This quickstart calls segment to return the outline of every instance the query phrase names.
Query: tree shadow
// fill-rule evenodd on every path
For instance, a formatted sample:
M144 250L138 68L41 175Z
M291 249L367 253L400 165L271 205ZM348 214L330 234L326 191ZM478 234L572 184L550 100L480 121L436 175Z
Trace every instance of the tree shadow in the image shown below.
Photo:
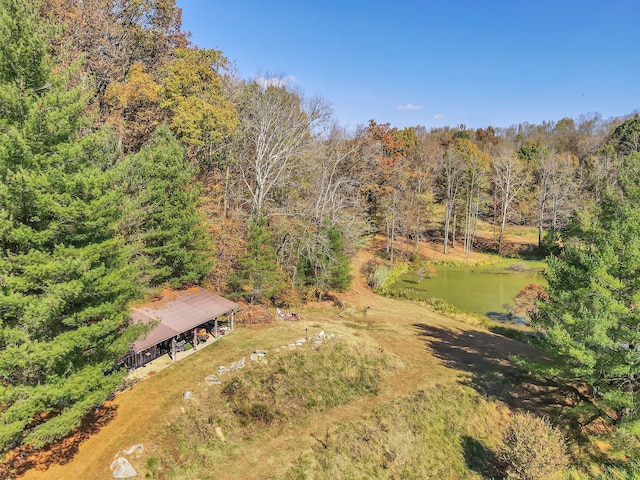
M23 446L9 452L0 466L0 478L9 479L21 477L28 471L33 469L46 470L53 465L63 465L71 462L78 452L80 445L91 436L98 432L116 417L118 407L114 405L103 405L84 417L79 428L74 429L70 435L42 449L38 450L28 446Z
M424 338L428 348L446 366L466 373L461 382L471 386L484 396L497 398L513 409L534 412L540 415L557 416L559 408L566 406L566 400L555 385L550 384L547 380L536 378L513 360L515 356L539 360L544 359L539 351L530 346L516 340L486 331L478 330L459 330L424 324L414 324L420 335Z
M462 439L463 452L466 463L469 469L476 472L486 478L502 478L499 468L499 461L495 453L480 441L470 436L464 436Z
M413 324L426 343L426 347L447 367L464 372L461 383L471 386L484 396L502 401L514 411L528 411L540 416L546 416L563 426L568 435L583 448L591 463L630 472L637 465L631 456L622 460L614 458L606 451L591 443L593 437L607 432L610 427L590 406L590 399L584 395L579 385L560 383L551 378L539 378L515 361L514 356L544 362L549 360L531 346L510 338L482 330L459 330L424 324ZM465 443L465 458L470 468L487 475L482 464L490 465L493 460L486 447L470 437Z

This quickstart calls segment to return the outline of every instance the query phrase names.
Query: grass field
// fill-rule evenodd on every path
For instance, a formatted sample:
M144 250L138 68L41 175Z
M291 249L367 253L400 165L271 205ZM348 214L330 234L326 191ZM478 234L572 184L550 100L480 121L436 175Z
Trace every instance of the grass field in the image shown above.
M110 466L116 454L136 444L144 444L145 452L131 462L141 475L151 478L245 478L396 478L428 471L440 478L486 478L488 461L511 407L538 408L534 400L518 394L520 378L510 359L512 354L537 355L531 347L476 326L450 319L422 305L375 296L358 275L351 292L342 296L342 310L328 302L308 305L301 310L302 322L279 322L265 326L241 327L227 338L148 378L109 402L95 419L73 438L22 463L26 480L110 478ZM275 353L275 349L322 330L335 335L322 349L341 343L350 365L355 363L353 352L367 352L369 361L355 370L339 373L334 367L338 357L323 356L308 344L296 353L311 370L295 372L283 366L285 352ZM268 350L268 364L221 376L224 384L209 386L203 378L257 349ZM274 382L259 375L273 375L280 364L279 396L257 387ZM243 406L241 398L228 395L233 388L244 388L254 402ZM361 252L352 263L356 274L371 257L371 252ZM289 380L298 386L295 394L284 388ZM349 389L366 377L366 388ZM186 390L194 392L191 401L182 398ZM283 391L294 400L285 405ZM301 380L315 374L311 383ZM251 409L257 403L263 407Z
M571 404L569 391L545 380L537 380L517 366L513 356L540 358L533 347L493 332L503 330L458 311L440 313L426 303L398 300L377 295L366 285L363 272L372 261L384 262L383 244L378 237L370 249L359 252L352 264L355 280L350 292L338 296L339 301L308 304L299 310L302 321L238 327L235 332L138 383L94 412L72 436L42 452L13 455L0 469L0 477L34 480L74 479L83 480L112 478L110 464L126 449L142 443L145 452L128 457L141 478L193 480L206 479L263 479L406 478L479 479L502 478L497 456L502 435L515 412L529 412L561 421L564 431L573 435L569 447L574 465L565 477L574 480L593 478L640 478L640 465L627 453L638 449L636 444L614 445L607 435L609 430L597 422L576 433L567 407ZM219 376L223 384L209 386L204 377L218 372L218 368L248 356L255 350L268 350L264 363L247 362L247 368ZM482 265L496 260L476 251L468 258L457 248L445 260ZM418 254L435 262L443 260L441 244L422 241ZM284 347L307 335L312 339L320 331L333 335L318 347L309 342L292 350ZM396 250L409 258L413 250L402 245ZM531 232L525 232L519 240L530 246ZM623 443L638 440L621 436ZM509 336L523 338L509 329ZM192 399L183 397L190 390Z

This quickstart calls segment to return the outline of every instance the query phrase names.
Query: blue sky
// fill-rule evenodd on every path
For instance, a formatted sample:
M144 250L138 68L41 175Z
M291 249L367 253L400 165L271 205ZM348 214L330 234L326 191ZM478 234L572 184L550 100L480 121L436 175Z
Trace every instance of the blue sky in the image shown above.
M371 119L399 127L422 125L428 128L464 124L468 127L507 126L523 122L536 123L598 112L605 118L627 114L640 109L640 4L637 0L529 1L456 0L446 1L332 1L176 0L183 11L183 29L192 33L192 42L199 47L220 49L235 65L242 78L269 75L285 75L307 95L321 95L331 103L338 123L352 128Z

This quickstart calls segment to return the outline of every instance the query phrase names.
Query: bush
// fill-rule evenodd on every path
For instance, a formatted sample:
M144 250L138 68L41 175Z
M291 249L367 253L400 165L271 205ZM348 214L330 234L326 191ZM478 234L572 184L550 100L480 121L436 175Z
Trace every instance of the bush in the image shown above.
M498 456L503 465L503 473L511 479L524 480L532 480L557 478L567 467L569 463L564 439L561 433L551 425L548 419L538 417L529 413L518 413L512 416L509 424L503 436L503 444Z
M389 267L382 265L375 265L371 270L368 280L368 282L375 292L384 295L388 294L391 286L399 279L399 277L408 271L408 265L405 263L399 263Z
M368 279L368 285L374 289L374 291L379 289L384 286L389 276L390 269L383 265L375 265L372 269Z

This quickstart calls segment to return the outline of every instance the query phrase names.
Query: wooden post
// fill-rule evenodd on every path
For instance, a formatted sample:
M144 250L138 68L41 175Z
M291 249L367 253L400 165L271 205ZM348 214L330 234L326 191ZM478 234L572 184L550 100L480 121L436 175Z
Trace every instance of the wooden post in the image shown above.
M214 339L217 339L218 337L218 321L217 316L214 320Z
M173 337L172 341L171 342L171 358L174 363L176 360L176 337Z
M234 329L234 310L231 311L231 315L230 330L233 331Z

